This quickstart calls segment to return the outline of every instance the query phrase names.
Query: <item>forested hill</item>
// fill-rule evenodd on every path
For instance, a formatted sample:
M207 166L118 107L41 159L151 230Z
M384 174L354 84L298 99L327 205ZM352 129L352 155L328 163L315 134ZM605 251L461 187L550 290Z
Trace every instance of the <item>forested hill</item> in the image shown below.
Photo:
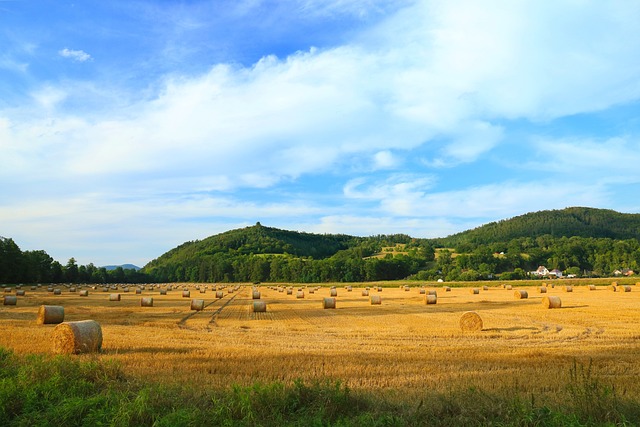
M159 281L291 281L299 282L336 281L387 280L404 277L416 272L433 258L433 251L424 240L414 239L406 235L383 235L368 237L360 237L345 235L317 234L283 230L264 226L258 223L254 226L229 231L198 241L187 242L169 251L146 265L142 271ZM396 244L403 244L401 256L395 258L392 253L386 259L369 258L379 253L383 247L395 247Z
M325 235L291 231L263 226L259 223L253 226L232 230L197 241L187 242L169 251L145 266L147 268L160 264L199 256L212 255L218 253L231 253L240 255L261 254L288 254L303 257L325 258L334 254L340 250L348 248L350 244L360 238L344 235Z
M488 224L443 238L432 240L436 246L457 247L462 244L485 245L500 242L507 242L513 239L528 237L534 238L546 235L558 237L608 238L621 240L630 239L640 239L640 214L626 214L610 210L580 207L573 207L560 210L549 210L530 213Z

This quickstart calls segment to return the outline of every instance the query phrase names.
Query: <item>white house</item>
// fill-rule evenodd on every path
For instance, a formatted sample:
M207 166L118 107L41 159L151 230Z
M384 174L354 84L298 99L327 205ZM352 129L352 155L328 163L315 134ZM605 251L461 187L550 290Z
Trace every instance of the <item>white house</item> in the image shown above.
M531 275L543 277L549 275L549 270L544 266L539 266L537 270L535 271L530 272Z

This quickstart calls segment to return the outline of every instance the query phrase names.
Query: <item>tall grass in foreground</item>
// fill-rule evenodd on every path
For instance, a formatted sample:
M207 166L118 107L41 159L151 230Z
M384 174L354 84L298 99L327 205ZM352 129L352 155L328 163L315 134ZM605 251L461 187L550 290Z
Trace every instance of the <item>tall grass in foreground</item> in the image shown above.
M232 386L224 390L195 389L186 384L179 387L134 381L126 376L118 365L112 362L72 357L19 356L0 347L0 426L205 426L322 426L326 425L357 426L539 426L640 425L640 404L618 397L613 389L605 386L596 379L590 366L573 365L566 391L566 405L560 408L547 406L531 397L526 399L516 393L490 394L475 388L451 391L445 394L436 394L425 390L421 401L386 401L369 392L353 391L338 382L256 384L249 387Z

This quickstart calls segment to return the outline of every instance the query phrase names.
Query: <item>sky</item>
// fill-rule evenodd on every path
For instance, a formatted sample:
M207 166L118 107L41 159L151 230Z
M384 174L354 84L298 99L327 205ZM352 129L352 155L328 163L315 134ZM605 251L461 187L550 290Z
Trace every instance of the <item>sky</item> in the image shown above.
M611 209L629 214L640 211L640 1L539 0L217 0L185 1L116 0L110 1L0 0L0 236L12 238L22 250L43 250L64 265L71 256L80 264L145 264L179 244L254 224L313 233L341 233L361 236L402 233L421 238L440 237L529 212L577 206Z

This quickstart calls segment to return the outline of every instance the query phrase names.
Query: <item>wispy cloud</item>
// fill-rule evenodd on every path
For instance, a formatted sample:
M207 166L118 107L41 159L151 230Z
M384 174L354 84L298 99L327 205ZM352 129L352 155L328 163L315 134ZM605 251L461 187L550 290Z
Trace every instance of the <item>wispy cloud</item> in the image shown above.
M58 52L60 56L71 59L77 62L83 62L88 61L92 59L91 55L81 50L75 50L64 48Z

